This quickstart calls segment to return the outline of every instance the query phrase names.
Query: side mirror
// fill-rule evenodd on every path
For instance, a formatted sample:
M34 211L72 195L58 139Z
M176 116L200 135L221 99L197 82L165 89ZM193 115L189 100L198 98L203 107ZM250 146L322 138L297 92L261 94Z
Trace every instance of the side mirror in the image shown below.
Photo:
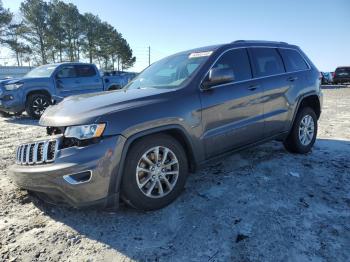
M234 81L234 74L232 69L212 68L209 72L208 80L203 82L202 85L203 89L208 89L213 86L228 83Z

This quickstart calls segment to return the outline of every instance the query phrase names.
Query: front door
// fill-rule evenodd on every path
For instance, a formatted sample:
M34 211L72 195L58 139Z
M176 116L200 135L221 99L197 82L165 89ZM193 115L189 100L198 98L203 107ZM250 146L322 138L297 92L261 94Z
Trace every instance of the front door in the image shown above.
M214 86L207 90L201 90L202 113L203 133L202 139L205 146L207 158L220 153L252 143L253 143L263 138L263 105L261 101L263 94L263 90L257 81L252 79L252 73L247 51L244 47L227 51L219 58L212 68L223 68L232 69L234 76L234 81L216 86Z
M74 65L62 65L58 70L55 76L55 80L57 93L60 97L65 97L78 94L77 89L79 82L77 75L76 69L75 69Z

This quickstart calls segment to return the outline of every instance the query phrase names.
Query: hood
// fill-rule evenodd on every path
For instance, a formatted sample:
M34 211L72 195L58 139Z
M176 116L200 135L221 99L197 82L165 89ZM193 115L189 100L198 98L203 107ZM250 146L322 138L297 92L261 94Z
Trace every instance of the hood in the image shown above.
M151 89L144 89L122 90L81 95L68 97L58 104L47 108L41 118L39 124L43 126L55 126L60 127L95 123L103 115L144 105L158 102L164 98L156 95L169 92L173 90L161 89Z
M18 82L21 78L8 78L6 79L2 79L0 80L0 84L3 85L9 83L14 83Z
M35 78L26 77L22 77L20 78L15 78L5 79L0 81L1 84L10 84L20 82L26 83L27 82L35 82L46 81L50 78L45 77Z

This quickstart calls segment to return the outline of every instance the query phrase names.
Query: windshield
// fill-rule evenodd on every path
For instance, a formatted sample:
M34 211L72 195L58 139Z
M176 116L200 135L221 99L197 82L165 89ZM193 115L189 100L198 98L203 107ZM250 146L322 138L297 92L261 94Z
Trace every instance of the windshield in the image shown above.
M211 54L213 52L209 51L210 52L200 52L188 54L182 54L165 58L153 64L145 70L125 87L128 89L160 88L166 89L177 88L189 78L196 70L200 65L204 63Z
M40 66L32 70L25 75L25 77L50 77L53 72L56 68L58 66L52 65L42 65L44 66Z

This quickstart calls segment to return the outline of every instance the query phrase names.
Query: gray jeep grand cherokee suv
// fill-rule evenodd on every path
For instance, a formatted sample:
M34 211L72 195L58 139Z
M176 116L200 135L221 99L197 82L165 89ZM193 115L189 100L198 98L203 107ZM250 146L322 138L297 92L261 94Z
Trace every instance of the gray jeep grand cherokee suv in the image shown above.
M122 90L105 93L91 94L70 97L47 109L40 120L40 124L47 127L50 139L19 145L15 162L10 171L12 177L20 187L40 194L47 201L64 202L76 207L98 205L117 208L120 198L133 207L143 210L152 210L166 206L178 196L184 187L187 175L209 159L274 139L282 141L289 152L308 153L316 140L317 124L321 111L322 97L318 70L299 47L282 42L244 41L239 40L232 43L201 48L179 53L165 58L151 65Z

